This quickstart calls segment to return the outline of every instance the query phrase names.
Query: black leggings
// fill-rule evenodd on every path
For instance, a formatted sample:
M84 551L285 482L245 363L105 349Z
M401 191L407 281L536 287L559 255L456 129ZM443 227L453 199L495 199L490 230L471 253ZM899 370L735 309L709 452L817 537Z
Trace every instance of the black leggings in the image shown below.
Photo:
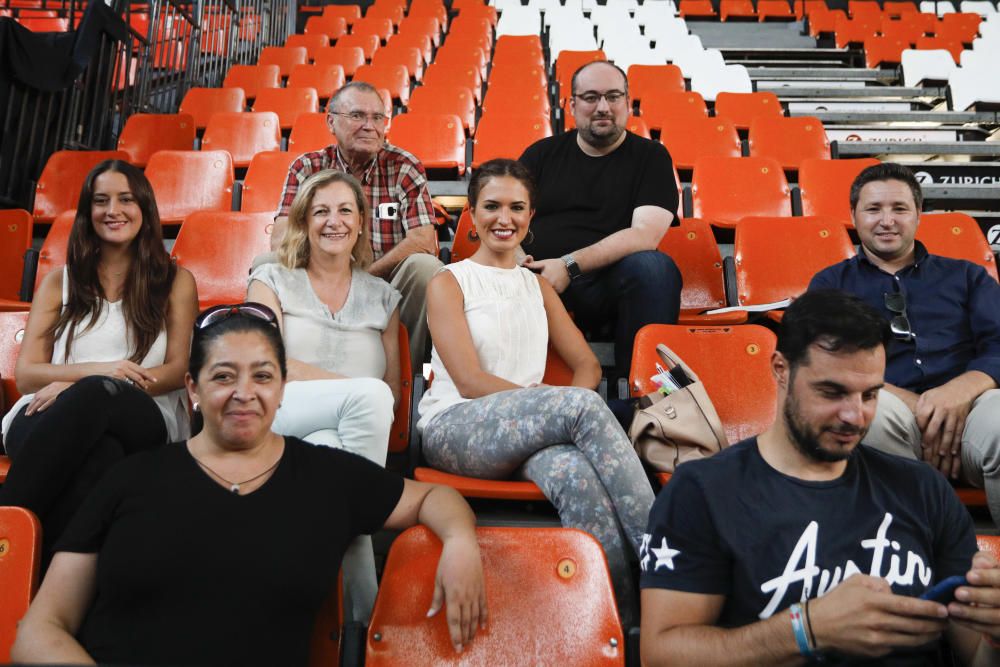
M104 376L91 376L78 381L62 392L46 410L27 417L22 409L11 423L5 445L12 462L6 481L0 488L0 505L27 507L40 517L43 528L43 563L47 565L54 545L69 523L76 509L108 469L125 456L165 444L168 437L163 418L156 404L148 394L121 381Z

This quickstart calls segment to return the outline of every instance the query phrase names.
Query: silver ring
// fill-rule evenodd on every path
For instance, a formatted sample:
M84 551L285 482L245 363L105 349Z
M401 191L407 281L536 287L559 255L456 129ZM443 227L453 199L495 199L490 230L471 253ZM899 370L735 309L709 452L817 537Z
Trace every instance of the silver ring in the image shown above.
M135 384L134 380L131 379L126 377L124 380L127 384L134 386Z

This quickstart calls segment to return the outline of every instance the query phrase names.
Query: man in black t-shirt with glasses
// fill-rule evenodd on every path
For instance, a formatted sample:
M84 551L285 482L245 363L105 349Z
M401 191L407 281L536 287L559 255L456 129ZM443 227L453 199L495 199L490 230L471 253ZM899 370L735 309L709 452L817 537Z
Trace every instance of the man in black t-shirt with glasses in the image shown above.
M859 445L874 417L891 334L888 324L875 309L853 296L834 290L817 290L802 295L786 310L771 364L778 388L776 420L764 434L737 444L711 458L681 464L654 504L640 551L642 599L642 659L647 667L671 664L833 664L940 665L942 636L963 665L1000 665L1000 562L987 553L977 553L972 520L945 479L925 465ZM968 578L944 604L917 598L936 584L954 575Z
M570 108L578 129L534 143L519 158L533 173L538 187L532 232L522 247L527 256L524 266L540 273L553 285L581 328L594 330L614 322L615 361L618 377L627 377L635 333L645 324L677 322L682 281L679 270L670 258L656 248L676 217L678 198L671 157L663 145L629 133L625 128L631 109L627 79L621 69L608 62L593 62L582 67L573 75Z

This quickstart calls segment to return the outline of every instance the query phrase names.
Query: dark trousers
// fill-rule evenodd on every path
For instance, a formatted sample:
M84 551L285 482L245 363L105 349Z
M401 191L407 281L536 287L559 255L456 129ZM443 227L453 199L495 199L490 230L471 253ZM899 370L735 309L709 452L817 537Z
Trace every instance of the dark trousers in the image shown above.
M0 505L20 506L32 510L40 519L43 529L43 563L47 563L52 554L52 548L69 523L76 509L108 469L125 456L165 444L168 437L163 418L156 404L149 395L123 382L103 376L91 376L78 381L62 392L46 410L26 417L23 408L11 424L5 444L12 463L6 481L0 488Z
M585 274L571 283L562 295L564 303L581 329L589 333L601 330L608 322L612 322L615 348L615 370L617 378L628 377L635 335L639 329L648 324L675 324L679 314L682 279L679 269L669 256L655 250L633 253L605 268Z

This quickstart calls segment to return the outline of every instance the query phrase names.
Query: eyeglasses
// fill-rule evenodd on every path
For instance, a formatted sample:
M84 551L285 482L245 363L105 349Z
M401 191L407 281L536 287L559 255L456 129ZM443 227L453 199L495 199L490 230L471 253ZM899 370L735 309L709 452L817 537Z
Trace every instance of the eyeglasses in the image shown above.
M578 99L587 105L596 105L602 99L606 100L609 105L614 105L624 100L627 95L624 91L612 90L604 93L588 92L578 95L573 95Z
M353 123L361 124L369 120L375 125L380 125L385 123L388 117L385 113L373 113L369 114L361 111L341 112L331 111L330 114L347 118Z
M277 327L277 315L266 305L254 302L247 302L240 304L220 305L205 310L197 318L194 325L195 331L203 331L229 318L238 316L255 318Z
M916 335L912 330L907 314L906 302L905 295L901 292L889 292L884 294L884 303L886 308L891 312L896 314L890 319L890 328L893 335L900 339L909 341L915 339Z

